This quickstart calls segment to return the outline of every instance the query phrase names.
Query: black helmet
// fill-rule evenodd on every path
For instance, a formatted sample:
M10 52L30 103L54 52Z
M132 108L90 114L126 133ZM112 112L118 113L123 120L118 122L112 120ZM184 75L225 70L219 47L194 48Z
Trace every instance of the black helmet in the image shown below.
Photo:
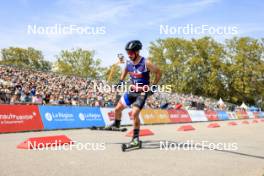
M131 40L133 41L129 41L126 45L125 49L128 51L130 50L133 51L138 51L142 49L142 43L138 40Z

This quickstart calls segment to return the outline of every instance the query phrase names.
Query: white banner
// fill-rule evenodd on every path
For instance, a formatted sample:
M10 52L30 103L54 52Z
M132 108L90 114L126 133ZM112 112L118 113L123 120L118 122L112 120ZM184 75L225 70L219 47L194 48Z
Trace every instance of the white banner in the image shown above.
M113 123L114 119L115 119L114 108L101 108L101 110L106 126L107 126ZM131 109L130 108L128 109L123 110L122 114L121 125L131 125L133 124L133 120L130 117L131 113Z
M191 119L193 122L198 121L208 121L208 119L207 119L205 114L204 111L190 110L188 110L189 116L190 114Z
M254 115L253 112L249 111L247 111L247 112L249 119L254 119Z
M232 120L238 119L236 113L234 112L227 112L228 116L229 119Z

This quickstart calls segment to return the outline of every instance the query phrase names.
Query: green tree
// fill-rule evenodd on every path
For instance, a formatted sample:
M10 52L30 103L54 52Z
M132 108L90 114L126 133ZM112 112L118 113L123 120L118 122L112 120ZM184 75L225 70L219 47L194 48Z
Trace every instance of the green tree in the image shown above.
M212 38L207 37L197 40L188 40L176 38L169 38L161 40L161 39L151 43L150 49L150 53L151 57L155 63L159 65L164 74L163 81L164 83L173 85L174 91L186 93L191 93L199 95L208 95L217 97L221 95L221 91L224 87L221 81L221 75L223 74L221 71L222 64L220 59L223 57L223 46L212 39Z
M234 38L226 41L226 49L228 54L226 74L228 78L228 87L230 98L229 96L230 101L237 103L245 102L251 104L255 104L260 98L264 99L264 82L263 78L264 68L263 52L264 54L263 40L252 39L248 37L238 38Z
M94 59L94 51L84 50L80 48L79 49L67 50L62 50L59 55L56 56L57 59L55 63L55 70L60 73L70 75L74 75L94 79L99 77L102 76L102 68L100 67L101 61L98 59Z
M151 43L150 48L150 56L154 62L160 67L163 72L162 84L171 84L173 88L173 91L183 93L191 93L196 95L200 95L217 99L221 97L226 100L233 103L239 104L244 101L248 104L259 104L264 108L264 56L264 39L259 40L246 37L229 39L224 43L220 43L209 37L202 37L204 38L188 40L177 38L173 38L159 39Z
M224 47L219 43L209 37L205 37L197 40L192 40L193 45L194 49L193 55L190 60L186 65L187 68L191 68L189 73L192 75L192 81L196 81L196 85L194 85L193 89L196 90L195 87L199 88L195 94L211 97L217 98L225 96L224 90L223 77L224 77L223 68L226 65L223 63L223 59L225 56Z
M51 70L51 64L50 62L45 60L43 55L41 51L30 47L26 49L17 47L9 47L11 48L7 48L1 49L2 58L1 59L0 64L12 65L18 67L23 68L27 68L40 70L45 71Z

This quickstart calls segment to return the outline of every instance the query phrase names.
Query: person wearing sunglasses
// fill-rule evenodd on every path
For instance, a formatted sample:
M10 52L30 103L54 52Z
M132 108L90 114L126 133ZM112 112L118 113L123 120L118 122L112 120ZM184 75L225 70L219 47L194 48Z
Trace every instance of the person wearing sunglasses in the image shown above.
M115 119L114 123L106 128L111 129L120 128L121 119L122 111L127 107L131 107L132 111L131 115L134 121L133 127L134 125L133 135L132 139L130 143L131 145L135 146L139 145L140 120L139 115L146 101L147 97L157 91L157 85L161 77L161 72L159 68L155 65L148 59L140 55L140 51L142 48L142 43L138 40L132 40L127 43L125 47L129 60L127 60L125 68L122 73L119 81L118 86L123 86L125 78L129 73L130 79L130 83L129 90L123 94L115 108ZM154 81L150 84L150 73L155 76Z

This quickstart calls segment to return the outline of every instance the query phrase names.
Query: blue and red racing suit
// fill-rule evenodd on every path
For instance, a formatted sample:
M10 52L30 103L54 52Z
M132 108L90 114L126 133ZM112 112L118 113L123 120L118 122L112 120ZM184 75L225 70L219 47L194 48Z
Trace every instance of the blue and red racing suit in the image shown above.
M125 68L128 72L129 76L130 74L131 89L129 92L125 92L121 98L121 102L124 106L128 107L132 105L133 103L133 106L136 106L141 109L143 108L148 94L144 91L148 90L148 88L150 81L150 73L146 65L146 58L142 57L138 64L134 65L132 61L128 60L126 64L126 68Z

